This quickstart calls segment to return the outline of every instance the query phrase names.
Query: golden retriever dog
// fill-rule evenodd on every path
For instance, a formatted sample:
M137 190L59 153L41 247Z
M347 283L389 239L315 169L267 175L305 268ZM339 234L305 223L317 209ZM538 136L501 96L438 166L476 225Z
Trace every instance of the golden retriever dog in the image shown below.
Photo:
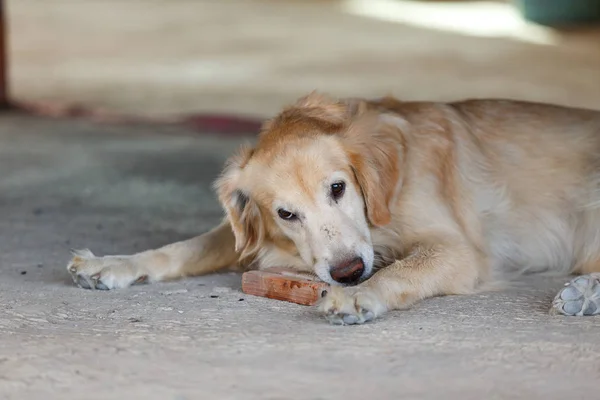
M96 257L90 250L76 251L67 267L75 282L85 288L106 289L123 288L143 281L152 282L210 273L231 267L260 268L283 266L315 274L332 286L316 307L332 324L357 325L432 296L471 294L523 272L580 273L557 294L551 309L566 315L600 315L600 112L545 104L505 100L471 100L451 103L403 102L390 97L376 100L334 99L313 92L265 123L255 146L243 148L229 160L214 186L227 218L210 232L188 240L132 255Z

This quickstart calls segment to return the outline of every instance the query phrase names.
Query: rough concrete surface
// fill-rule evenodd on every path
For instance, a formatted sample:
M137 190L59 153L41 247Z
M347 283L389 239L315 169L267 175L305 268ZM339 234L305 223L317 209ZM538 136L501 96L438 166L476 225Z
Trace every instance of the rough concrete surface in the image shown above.
M367 399L595 399L600 394L600 318L554 317L547 313L553 296L567 279L528 277L520 288L468 297L437 298L363 326L342 327L329 325L308 307L248 296L240 292L240 275L224 274L107 292L74 288L66 269L69 247L87 247L100 254L129 253L179 240L204 231L220 219L221 212L209 187L226 156L240 142L193 135L180 129L163 127L94 125L80 121L53 121L6 113L0 119L0 399Z

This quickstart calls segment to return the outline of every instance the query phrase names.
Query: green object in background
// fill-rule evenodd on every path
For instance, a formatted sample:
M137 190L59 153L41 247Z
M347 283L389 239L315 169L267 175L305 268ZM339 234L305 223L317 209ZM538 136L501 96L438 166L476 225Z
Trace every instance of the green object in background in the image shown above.
M541 24L552 26L588 24L596 22L600 22L600 0L514 0L515 4L521 12L525 19Z

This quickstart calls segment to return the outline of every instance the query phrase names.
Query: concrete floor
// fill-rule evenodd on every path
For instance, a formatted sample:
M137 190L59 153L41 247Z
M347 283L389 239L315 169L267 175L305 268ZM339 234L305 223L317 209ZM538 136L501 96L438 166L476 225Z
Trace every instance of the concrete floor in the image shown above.
M204 231L219 220L221 213L209 186L226 156L240 141L196 135L173 127L95 125L80 121L47 120L14 114L0 115L0 351L0 399L174 399L401 399L597 399L600 376L600 318L552 317L547 311L553 296L565 280L529 277L520 288L468 297L448 297L429 300L406 312L393 312L381 320L363 326L341 327L329 325L309 308L241 294L239 276L232 273L108 292L83 290L74 287L65 268L69 247L88 247L100 254L128 253L176 241Z

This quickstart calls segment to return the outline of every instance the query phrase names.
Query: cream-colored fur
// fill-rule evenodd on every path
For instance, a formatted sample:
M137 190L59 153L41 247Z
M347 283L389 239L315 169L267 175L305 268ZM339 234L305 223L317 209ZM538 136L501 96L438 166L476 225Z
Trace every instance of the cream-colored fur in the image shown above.
M230 159L215 187L228 218L212 231L190 240L129 256L95 257L89 250L76 253L67 267L78 284L105 289L121 288L143 280L156 281L209 273L232 266L253 267L287 266L316 273L321 279L335 285L330 269L356 256L365 262L360 284L350 287L334 286L317 307L331 321L337 323L363 323L389 310L405 308L422 299L438 295L469 294L514 272L592 273L600 270L600 112L533 103L502 100L475 100L453 103L403 102L390 98L369 101L358 99L334 100L314 93L302 99L265 124L255 148L244 148ZM332 184L343 182L346 188L339 200L331 196ZM293 214L294 218L282 219L280 212Z

